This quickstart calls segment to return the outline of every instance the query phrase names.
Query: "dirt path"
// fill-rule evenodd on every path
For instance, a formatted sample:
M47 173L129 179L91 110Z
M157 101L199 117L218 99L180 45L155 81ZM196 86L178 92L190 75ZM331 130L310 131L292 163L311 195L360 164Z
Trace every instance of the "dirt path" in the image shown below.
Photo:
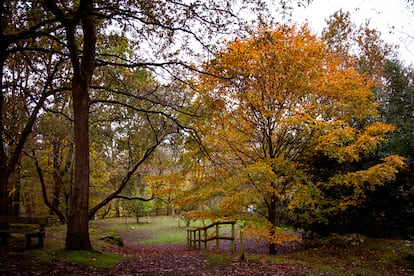
M183 245L127 245L122 248L121 252L132 255L131 259L120 263L110 272L114 275L209 275L306 275L304 268L289 264L276 264L269 261L261 260L253 262L245 261L241 261L238 257L223 255L222 259L213 259L208 257L210 251L203 251L191 249Z
M124 242L124 246L114 248L110 251L116 251L131 256L129 259L118 264L110 273L114 275L203 275L207 276L212 275L303 275L307 274L304 267L291 264L278 264L264 260L253 261L245 260L240 260L239 254L229 254L230 250L230 242L221 241L220 254L210 254L213 252L214 244L210 243L209 250L199 250L190 248L185 245L150 245L140 244L141 237L137 236L136 232L132 231L117 231ZM247 252L264 253L268 250L266 243L259 243L255 240L251 239L245 241ZM292 245L291 247L279 248L280 251L286 252L298 247L298 245ZM237 246L240 242L236 242L236 250L238 250Z

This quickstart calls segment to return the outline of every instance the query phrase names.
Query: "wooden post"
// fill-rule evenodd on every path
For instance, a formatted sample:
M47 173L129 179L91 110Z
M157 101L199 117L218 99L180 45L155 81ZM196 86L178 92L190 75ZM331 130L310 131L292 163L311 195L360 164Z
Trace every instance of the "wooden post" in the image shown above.
M245 256L244 241L244 225L241 225L240 228L240 258L241 260L245 260Z
M231 245L231 253L234 253L235 243L235 225L236 224L232 223L232 227L231 238L232 236Z
M196 232L194 229L192 232L192 241L193 247L197 248L196 247Z
M206 251L207 247L207 229L204 229L204 248Z
M219 250L220 246L219 243L219 238L218 240L219 234L219 224L216 224L216 234L215 232L216 238L216 250Z

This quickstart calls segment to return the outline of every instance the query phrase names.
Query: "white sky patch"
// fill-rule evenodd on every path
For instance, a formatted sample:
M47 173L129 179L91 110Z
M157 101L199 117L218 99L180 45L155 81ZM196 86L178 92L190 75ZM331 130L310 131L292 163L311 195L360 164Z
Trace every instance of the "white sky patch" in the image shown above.
M319 34L326 25L325 20L336 11L342 9L344 12L349 11L351 14L351 20L358 26L365 23L366 20L370 20L370 27L376 29L381 32L383 38L386 42L399 45L399 58L408 65L410 64L414 65L414 3L407 4L407 0L315 0L307 7L299 7L294 10L293 17L295 21L300 22L308 21L311 29Z

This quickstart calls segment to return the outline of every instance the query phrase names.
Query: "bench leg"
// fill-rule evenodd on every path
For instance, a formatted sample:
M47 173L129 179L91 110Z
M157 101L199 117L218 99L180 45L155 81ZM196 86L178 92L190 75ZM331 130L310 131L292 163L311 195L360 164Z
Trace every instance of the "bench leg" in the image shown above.
M26 238L26 247L28 250L31 246L31 237L33 236L29 235L26 234L25 236Z
M38 245L39 247L43 247L44 245L44 239L45 233L27 233L25 234L26 240L26 247L27 249L31 248L31 238L34 237L38 237Z
M7 243L8 238L10 238L10 233L8 232L0 232L0 237L1 241L0 244L4 245L8 244Z
M39 246L42 248L44 245L44 235L46 234L42 233L39 235L38 242Z

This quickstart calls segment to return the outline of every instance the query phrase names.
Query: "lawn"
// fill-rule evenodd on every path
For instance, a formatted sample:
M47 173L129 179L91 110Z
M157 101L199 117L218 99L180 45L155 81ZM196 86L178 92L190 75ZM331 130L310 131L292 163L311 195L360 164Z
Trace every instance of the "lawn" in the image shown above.
M240 260L238 251L232 254L228 251L202 250L189 249L186 245L186 233L184 223L176 218L168 217L153 217L147 224L146 219L137 224L134 218L115 218L90 221L90 236L95 251L77 252L64 250L64 240L65 226L48 227L45 240L45 247L40 249L23 250L24 237L14 236L6 246L0 246L0 261L3 265L0 269L0 274L28 274L37 273L42 275L57 274L77 275L84 274L95 275L119 273L130 274L139 274L151 271L150 275L157 275L156 271L166 275L183 275L194 274L216 275L219 271L239 275L245 273L296 275L414 275L414 245L412 241L368 238L357 234L339 236L337 235L309 243L305 249L275 256L247 252L245 261ZM120 240L124 246L118 245Z

